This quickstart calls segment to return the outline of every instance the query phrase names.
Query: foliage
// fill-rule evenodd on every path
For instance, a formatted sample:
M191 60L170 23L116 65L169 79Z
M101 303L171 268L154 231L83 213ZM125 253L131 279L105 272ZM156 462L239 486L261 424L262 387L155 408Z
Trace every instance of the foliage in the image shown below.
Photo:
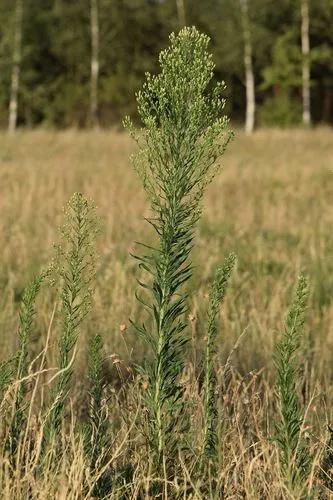
M150 299L141 300L153 316L154 326L150 331L144 324L136 326L137 331L153 352L153 363L144 370L149 382L146 398L149 426L149 438L151 449L155 452L157 463L162 464L175 455L180 444L176 434L184 429L183 389L180 380L184 364L184 348L186 341L184 315L187 309L186 303L187 295L181 288L193 274L189 258L193 243L195 225L200 215L200 201L206 186L218 171L214 161L223 153L231 135L227 130L227 120L221 117L224 103L220 96L223 86L219 85L209 94L207 88L213 75L214 66L211 56L207 51L208 37L199 34L195 28L184 28L176 37L173 33L170 38L171 46L160 54L161 73L157 76L147 75L143 90L138 93L138 111L145 128L137 139L141 150L133 161L150 199L153 216L149 221L155 230L159 240L159 247L152 250L150 255L139 257L140 267L152 276L152 284L141 284L150 294Z
M20 74L19 123L28 126L43 124L59 127L79 126L89 126L90 35L90 6L87 0L72 2L61 0L24 0L22 65ZM141 86L146 71L154 72L156 68L156 56L167 43L167 35L178 27L176 0L99 0L99 118L102 125L117 124L125 113L136 113L135 93ZM299 0L280 0L278 7L265 0L252 0L248 3L254 54L254 66L257 100L260 105L272 97L271 84L279 86L286 76L290 81L290 69L293 81L301 76L301 57L294 57L299 50L300 40ZM235 0L204 0L185 0L186 22L211 35L217 79L223 77L228 87L227 111L236 119L243 119L245 95L240 9L235 8ZM332 111L327 104L333 73L330 54L332 0L319 0L311 3L310 14L312 105L316 120L332 121ZM7 119L12 60L14 1L2 0L0 7L0 20L2 28L0 35L0 124L6 127ZM297 109L300 102L300 83L295 83L297 90L290 97L290 106ZM270 90L265 90L260 84L270 82Z
M301 119L301 104L294 97L297 90L302 85L301 62L301 51L296 38L294 31L288 31L276 39L273 49L271 65L265 67L263 71L263 81L261 85L262 90L273 89L274 94L265 100L260 109L260 120L262 124L270 126L277 125L285 127L299 123Z
M105 383L103 375L103 341L101 335L94 335L89 339L88 348L88 370L89 392L90 401L89 402L89 416L88 421L84 429L84 437L85 449L90 465L91 470L97 472L101 467L105 465L106 449L110 446L109 441L110 439L108 415L105 401L103 401L103 396L105 387ZM94 494L102 497L112 485L105 474L98 478L94 491Z
M216 462L218 441L217 426L217 403L216 399L217 387L215 369L215 360L217 349L217 319L220 306L224 299L236 258L234 254L230 254L225 260L224 264L216 270L215 277L212 285L209 299L207 337L204 366L204 441L203 454L206 461Z
M14 373L14 365L15 357L14 359L10 359L5 361L1 361L0 366L0 402L2 398L6 389L10 383L13 377Z
M28 374L28 347L31 342L31 337L34 317L36 313L36 299L46 275L46 272L35 278L26 289L22 298L20 313L20 323L18 333L18 339L17 356L15 363L14 375L17 382L12 413L12 418L7 446L11 455L15 454L20 434L24 430L25 424L25 398L27 389L25 379Z
M281 92L274 96L267 98L264 103L260 106L258 119L260 123L265 126L270 127L278 126L284 128L295 126L300 123L301 113L301 104L295 101L285 93Z
M274 45L272 56L272 64L263 70L263 80L262 87L264 90L271 87L276 86L283 92L288 92L290 89L299 87L302 81L301 76L301 53L300 48L296 43L295 37L293 32L288 32L278 37Z
M299 279L293 303L286 319L284 332L281 339L276 346L275 360L277 369L277 391L279 403L280 417L276 424L276 434L275 439L280 449L280 458L282 470L289 485L295 489L303 487L309 473L310 459L309 451L304 442L302 431L304 412L298 396L299 374L299 367L297 359L297 355L301 345L302 334L309 291L307 279L301 275Z
M93 285L95 273L95 266L94 243L97 227L97 222L94 206L79 193L75 193L67 205L66 220L61 231L63 243L57 247L57 258L54 263L53 269L61 279L61 288L60 292L61 306L60 312L61 320L61 333L58 345L58 365L59 371L55 385L52 392L50 408L47 415L46 438L51 441L55 438L61 424L62 414L69 389L72 375L72 367L76 344L78 337L80 325L91 308Z

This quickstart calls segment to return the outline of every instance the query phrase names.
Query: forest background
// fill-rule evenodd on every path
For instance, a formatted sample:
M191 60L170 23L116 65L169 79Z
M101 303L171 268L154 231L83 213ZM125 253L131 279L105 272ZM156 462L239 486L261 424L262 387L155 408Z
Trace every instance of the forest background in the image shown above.
M117 125L126 113L135 114L135 92L140 88L146 71L154 73L157 69L159 51L167 45L169 33L185 25L194 25L211 37L217 78L226 82L227 113L235 122L244 123L249 133L256 126L288 126L302 124L333 123L333 71L332 42L333 0L187 0L0 0L0 126L14 131L17 126L34 127L40 125L59 128Z

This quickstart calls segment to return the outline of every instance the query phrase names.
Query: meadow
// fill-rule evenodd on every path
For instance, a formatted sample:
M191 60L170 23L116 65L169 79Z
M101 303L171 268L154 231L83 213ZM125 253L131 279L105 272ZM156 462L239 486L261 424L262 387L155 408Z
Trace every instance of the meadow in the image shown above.
M331 257L333 213L331 209L333 157L333 135L330 129L319 128L311 131L293 130L262 130L248 138L238 130L222 161L222 171L205 196L203 214L196 236L194 281L190 307L194 336L200 329L207 288L215 268L231 250L237 254L238 264L222 317L221 348L226 356L239 335L246 329L242 347L235 355L235 364L244 374L269 363L276 333L281 329L281 321L288 306L295 280L302 269L308 275L311 283L311 299L307 328L317 376L329 377L332 324L333 264ZM17 318L17 309L23 289L32 275L48 261L63 218L63 208L74 191L80 191L95 201L102 220L101 234L97 241L99 258L93 316L88 323L97 324L105 339L109 353L116 353L128 363L132 348L139 357L135 337L128 331L120 336L119 325L128 325L128 318L136 315L138 306L133 291L136 287L137 266L130 254L136 251L135 241L151 241L151 232L143 218L149 214L145 196L129 160L136 146L126 133L114 131L80 132L49 132L42 131L22 132L12 138L4 134L0 136L1 164L1 217L0 236L2 259L0 280L2 293L0 322L1 328L1 358L5 357L14 347ZM46 324L49 318L48 303L42 307Z
M318 128L311 130L259 130L249 138L238 130L222 161L222 171L205 193L203 214L195 235L194 276L191 283L188 316L190 341L188 345L184 378L187 395L197 402L191 426L195 430L202 412L198 394L209 287L215 269L232 250L237 255L237 264L220 317L218 333L221 426L223 467L220 477L225 489L223 498L290 498L278 471L276 450L271 441L275 372L272 355L299 273L304 272L310 280L310 298L304 332L301 395L306 406L307 433L311 448L316 453L310 481L315 482L327 434L327 424L332 423L333 279L333 210L333 133L331 129ZM94 200L102 220L97 246L97 273L92 310L80 329L70 400L69 420L71 427L86 411L83 394L86 381L86 342L91 333L100 333L104 341L104 371L108 386L110 418L117 423L113 446L113 463L125 463L132 456L139 457L133 474L126 487L128 498L141 494L146 498L154 497L149 489L149 462L135 433L137 413L143 410L135 392L134 364L142 361L146 352L128 319L140 317L141 310L134 293L140 273L135 260L130 254L137 251L135 241L153 242L151 231L143 218L149 214L147 200L128 158L136 146L127 133L116 131L37 131L20 131L15 137L0 135L0 235L1 257L0 284L0 360L5 359L15 351L19 304L24 288L33 275L49 261L63 217L62 209L73 192L81 192ZM2 498L33 498L90 498L92 479L88 477L81 444L71 430L69 441L64 438L61 463L36 479L33 472L36 465L27 452L21 455L26 465L16 464L25 472L9 474L5 454L1 458L2 470L0 478ZM42 350L48 336L47 366L56 367L56 329L52 324L56 299L51 291L42 293L38 301L38 316L32 337L29 360L33 360ZM181 492L182 498L200 498L200 487L191 481L191 467L182 462L184 479L191 485L191 493ZM41 373L39 383L46 388L52 372ZM29 424L31 433L38 432L38 414ZM177 479L168 492L171 499L177 490ZM229 370L226 378L223 371L227 359Z

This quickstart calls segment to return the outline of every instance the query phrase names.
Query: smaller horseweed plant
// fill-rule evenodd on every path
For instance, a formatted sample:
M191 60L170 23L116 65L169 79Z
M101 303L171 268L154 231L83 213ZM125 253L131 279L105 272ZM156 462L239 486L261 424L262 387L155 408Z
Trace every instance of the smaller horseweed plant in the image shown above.
M89 456L92 468L95 468L97 463L101 458L108 439L107 433L108 427L107 415L105 415L105 409L103 406L103 394L104 390L103 371L103 341L100 335L94 335L89 339L88 354L88 370L89 392L90 401L89 406L89 422L86 428L85 445L87 455Z
M75 193L69 202L66 213L66 221L62 229L62 244L57 247L56 265L53 266L60 278L61 283L60 298L61 333L58 345L58 364L59 372L51 396L51 405L47 416L45 436L48 440L52 440L56 435L59 429L66 398L69 390L72 373L72 366L79 329L81 323L91 308L92 292L92 287L95 274L95 257L94 246L98 223L94 206L79 193Z
M46 273L44 273L34 279L24 292L21 303L19 318L19 322L18 339L19 343L18 347L14 373L16 377L17 384L14 399L12 420L7 445L10 451L11 455L14 455L21 432L23 431L25 419L25 406L26 384L24 380L28 373L28 364L27 360L28 354L28 348L31 337L33 322L34 317L36 313L36 299L46 275Z
M234 254L230 254L225 260L223 266L217 269L214 280L212 284L209 300L208 316L207 337L204 365L204 383L203 387L204 393L204 441L203 450L204 464L209 463L216 464L217 455L218 437L216 429L217 411L216 392L217 392L215 368L215 358L217 350L216 341L217 343L217 319L220 306L224 299L236 258Z
M296 490L303 487L309 473L310 457L302 436L302 427L304 416L298 396L299 374L299 366L297 358L298 352L301 345L303 327L309 292L309 288L307 280L304 276L300 276L293 303L286 319L284 331L281 338L276 347L275 360L277 371L277 391L280 414L280 418L276 425L276 432L275 439L280 449L280 461L283 474L289 486Z
M0 362L0 402L1 402L3 395L11 381L14 374L14 369L13 365L14 365L15 358L9 358L11 359Z
M110 438L108 414L104 395L105 383L103 373L103 341L101 336L97 334L89 338L88 347L88 379L89 387L88 391L89 401L89 418L83 428L84 448L88 460L91 473L98 476L93 492L95 496L104 498L104 494L108 492L111 486L111 477L107 474L98 475L99 470L105 467L106 458L107 458L106 452L110 446Z
M231 136L226 118L222 116L224 101L221 96L224 85L217 85L213 91L208 91L213 75L214 65L211 55L206 51L210 39L193 28L184 28L177 36L172 34L170 38L171 46L160 53L161 72L157 76L147 75L143 89L137 94L138 112L144 126L141 135L135 135L130 120L125 119L125 126L130 127L139 145L139 151L134 160L135 167L139 174L150 200L152 216L149 220L157 235L158 245L146 255L137 257L141 268L151 276L151 282L140 284L151 297L140 299L152 316L153 326L135 325L137 332L151 348L153 360L143 371L148 380L146 395L148 417L150 450L154 452L157 466L174 459L176 450L181 446L179 437L187 426L183 404L183 389L180 380L184 364L184 348L187 341L185 317L187 294L182 287L192 276L192 267L189 258L192 249L195 227L201 212L201 199L205 188L218 171L217 159L222 155Z

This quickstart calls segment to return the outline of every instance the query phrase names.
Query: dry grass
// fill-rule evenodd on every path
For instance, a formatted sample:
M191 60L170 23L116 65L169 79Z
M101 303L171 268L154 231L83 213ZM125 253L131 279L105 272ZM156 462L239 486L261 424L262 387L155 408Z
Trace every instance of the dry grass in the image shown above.
M225 157L223 172L206 194L204 211L197 237L195 255L196 269L191 302L189 363L186 374L188 393L197 403L196 418L200 421L200 403L197 393L198 362L201 357L208 286L215 267L232 249L238 255L238 265L222 316L221 339L221 367L241 334L245 331L240 345L233 354L231 375L220 406L225 409L222 428L224 467L220 476L226 486L225 498L282 498L286 493L277 473L275 449L267 439L271 427L273 367L272 350L291 296L292 288L301 269L308 274L312 287L306 334L303 396L311 402L308 410L310 426L309 431L314 447L325 439L325 420L333 421L332 409L326 406L331 399L333 375L331 354L333 346L333 209L333 132L329 129L318 129L311 131L259 131L249 138L238 132ZM138 316L140 312L133 293L138 272L134 260L127 254L135 249L134 240L150 241L150 229L143 219L147 209L142 189L129 164L129 156L134 147L127 135L114 132L36 132L19 132L14 138L0 135L0 245L2 253L0 276L0 361L14 350L18 303L27 278L48 260L52 243L57 237L57 228L62 219L61 209L74 191L81 191L93 198L103 219L103 231L99 243L100 257L94 311L82 332L82 338L92 331L103 334L109 356L110 379L116 390L131 372L131 363L142 358L142 348L130 328L121 333L120 324L128 325L128 318ZM88 493L80 489L85 469L82 447L73 437L71 443L64 443L64 459L56 475L51 470L35 486L30 457L24 454L25 480L33 494L32 498L89 498ZM113 417L121 423L114 447L119 447L117 458L125 463L129 453L142 453L132 425L136 409L127 396L120 414L116 409ZM50 296L40 298L38 330L34 337L33 356L43 348L54 305ZM5 474L0 477L0 489L6 498L27 498L18 482ZM149 490L143 479L149 477L149 463L143 459L142 468L135 471L131 492L134 499L139 486L144 492ZM85 368L85 342L81 339L76 368L78 387ZM53 347L55 339L51 332L48 366L55 366ZM79 389L72 395L74 408L81 408L81 395ZM192 498L200 498L197 485L193 485ZM191 478L191 471L183 466L184 477ZM42 423L31 422L37 433ZM48 489L51 480L54 490Z

